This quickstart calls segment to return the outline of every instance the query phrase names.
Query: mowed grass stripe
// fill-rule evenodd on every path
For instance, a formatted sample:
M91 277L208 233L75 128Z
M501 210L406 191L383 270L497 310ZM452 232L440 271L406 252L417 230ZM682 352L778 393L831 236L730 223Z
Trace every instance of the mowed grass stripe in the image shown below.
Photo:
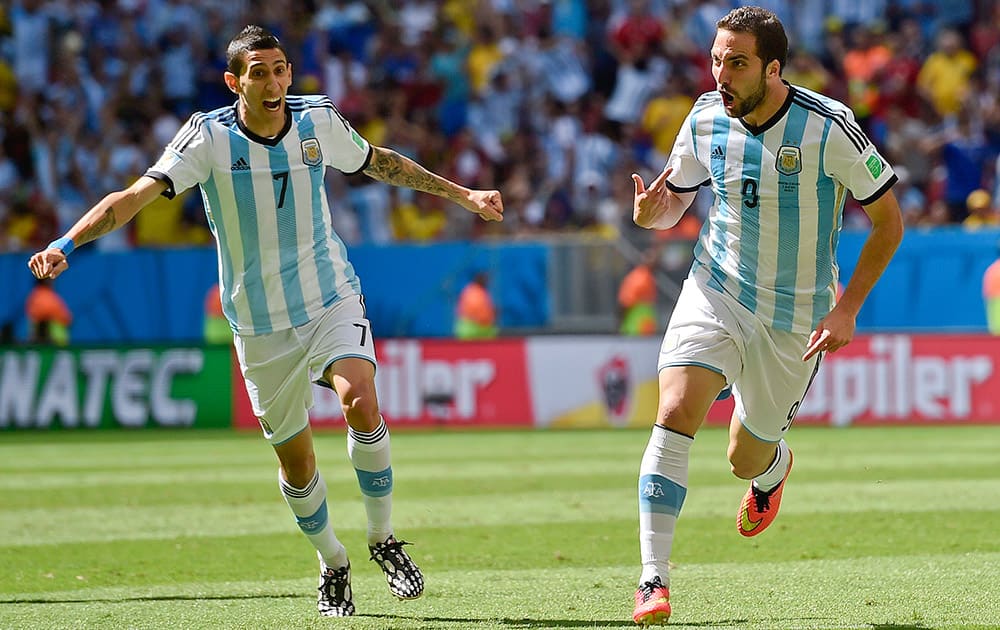
M95 486L128 487L126 486L206 482L229 483L238 482L277 483L277 459L263 464L232 466L205 471L196 467L174 468L145 464L126 473L119 470L62 471L0 472L0 492L8 490L73 488ZM472 479L478 480L548 478L576 475L597 475L594 468L599 466L601 475L635 475L637 463L621 461L601 462L579 458L537 462L527 465L512 466L511 462L484 462L472 468L464 468L455 464L407 463L394 463L396 474L410 481L430 481ZM354 472L346 458L342 461L321 461L319 465L329 483L345 477L353 480ZM711 462L692 462L692 470L710 472L719 467Z
M296 577L314 574L317 565L311 548L297 531L280 534L251 534L240 536L199 536L140 541L132 540L0 548L0 564L11 568L0 577L1 592L32 592L69 590L106 585L135 584L140 587L194 581L231 581L247 574L269 578ZM679 568L698 563L726 562L754 567L756 562L884 557L890 565L896 556L1000 552L988 519L962 513L952 515L947 529L913 528L911 523L884 513L853 515L848 529L830 530L827 520L817 516L785 516L764 535L748 540L736 534L733 519L689 518L681 521L672 559ZM589 567L598 575L606 565L637 565L636 519L625 517L541 527L535 524L467 527L455 523L449 528L403 528L400 536L415 543L411 551L426 571L433 573L441 570L500 571L568 567ZM355 564L355 570L362 574L375 568L367 559L364 526L337 529Z
M45 433L0 433L0 489L77 487L90 484L125 485L216 481L222 483L248 480L269 482L275 476L276 460L265 442L252 433L150 431L141 433L48 433L53 443L38 442ZM609 475L635 475L649 430L639 430L472 433L410 433L401 431L394 434L394 466L403 478L418 480L446 479L458 475L470 479L554 477L593 468ZM835 472L838 478L862 480L880 476L895 477L906 471L934 477L989 476L1000 466L1000 452L995 447L1000 427L925 427L865 428L859 430L839 430L805 427L792 433L789 439L797 456L796 476ZM690 471L693 479L728 472L725 458L726 430L708 428L700 432L692 452ZM342 434L319 433L316 439L320 465L335 482L339 470L351 474ZM921 469L913 468L915 452L921 457Z
M44 434L0 433L0 450L3 454L0 472L16 472L28 470L71 472L82 470L127 470L139 467L195 468L211 462L219 467L253 465L275 461L272 450L263 438L228 432L218 432L209 430L184 432L150 430L139 433L121 432L133 436L125 440L115 432L48 433L50 442L36 443L25 436L35 439ZM117 436L110 441L104 436Z
M48 432L0 432L0 473L28 470L126 469L138 466L199 466L207 460L222 466L273 462L273 456L265 441L255 432L152 430L135 432L73 431ZM649 428L608 430L465 432L427 431L412 432L393 426L393 441L401 446L394 454L394 462L471 464L512 461L542 462L551 458L559 459L609 461L641 455L649 434ZM999 426L910 426L833 429L809 426L797 427L789 434L789 441L796 453L828 460L830 455L865 457L908 464L908 454L917 451L930 458L961 452L971 456L992 456L994 461L1000 461L994 446ZM693 450L716 454L720 462L725 460L726 429L708 426L699 433ZM339 458L347 451L343 433L319 431L315 435L317 451L323 459Z
M273 456L235 466L217 454L206 452L186 466L168 465L163 460L171 457L148 457L126 466L115 454L103 455L87 469L82 461L66 470L55 464L47 469L8 466L0 475L0 499L17 504L17 497L10 492L100 487L112 494L119 488L165 485L179 487L189 483L194 486L240 484L270 486L276 478ZM518 454L514 453L503 460L485 460L465 467L448 460L445 450L440 462L409 462L398 454L414 436L406 434L395 441L405 443L397 447L394 467L399 480L412 486L411 491L421 493L424 485L415 482L446 480L453 488L464 482L475 486L477 492L487 492L500 480L522 480L530 491L532 484L559 484L562 480L585 476L586 483L612 489L635 475L636 462L620 455L607 459L595 458L589 448L596 434L584 432L580 434L564 434L564 442L576 443L581 438L585 454L551 453L538 460L525 459L514 465ZM867 482L884 479L965 478L994 478L1000 465L1000 451L968 452L950 446L919 453L921 468L913 468L913 454L895 448L893 452L861 452L853 447L842 453L812 453L812 443L802 439L804 448L796 447L798 455L794 479L803 481L829 478L832 471L836 480ZM691 486L696 487L708 480L732 479L723 456L695 446L690 463ZM354 473L345 457L327 457L320 462L327 481L335 492L349 491L354 485ZM65 444L57 459L59 464L74 463L72 459L99 447L103 449L108 446L89 443L85 437L81 445ZM700 434L718 443L722 431L708 430ZM158 446L184 451L185 444L156 442ZM0 444L0 453L7 459L17 452ZM43 468L44 457L32 457L35 467ZM234 440L230 448L245 446L246 438ZM620 432L609 432L608 436L621 440ZM826 431L825 435L837 436L841 431ZM206 458L213 463L208 468L204 465ZM521 440L530 442L536 438L532 436ZM812 437L816 432L807 432L803 435Z
M177 502L153 506L133 505L57 506L28 509L4 509L0 522L9 533L0 540L0 546L10 546L125 539L168 538L172 536L240 534L254 532L284 532L293 527L288 510L275 488L273 499L223 504L204 487L191 486L186 494L199 492L204 502L191 503ZM532 523L540 525L599 520L637 512L636 491L626 488L611 490L589 490L577 486L526 491L516 485L499 483L492 491L474 495L448 494L417 499L403 489L394 501L396 522L399 527L446 527L457 521L469 527ZM782 505L782 514L822 514L843 515L858 512L886 512L915 515L957 511L990 513L1000 511L1000 483L991 480L886 482L863 485L841 482L789 482ZM741 485L731 484L691 488L682 512L683 518L711 516L727 518L734 515L742 494ZM363 504L356 495L346 500L331 494L328 504L334 523L364 523Z
M276 460L215 464L215 458L210 470L202 469L204 458L183 466L152 461L108 468L103 465L85 465L72 469L0 469L0 499L5 491L68 489L95 487L113 489L140 486L191 484L276 484ZM962 454L959 459L954 452L940 450L921 455L922 470L914 470L911 454L838 453L835 460L827 454L796 454L795 479L827 479L833 473L837 479L863 482L881 479L922 479L927 475L940 479L992 477L1000 465L1000 451ZM637 476L638 457L630 458L619 452L617 457L603 460L590 457L563 456L514 466L515 458L479 462L473 466L451 462L408 462L399 457L394 465L398 479L410 482L447 480L451 483L504 479L557 481L562 478L582 476L617 484L619 478ZM693 453L688 474L693 481L718 477L730 478L724 453L712 454L700 449ZM345 478L352 484L354 472L345 458L326 457L319 463L329 484L335 484Z
M959 554L948 556L917 556L901 558L888 565L882 559L820 560L757 563L757 570L768 578L747 589L744 568L734 563L701 563L676 569L672 591L673 627L792 628L843 628L879 626L926 628L993 627L1000 614L998 580L999 554ZM597 572L582 568L558 568L511 571L438 571L428 574L427 595L419 601L400 603L389 598L379 576L357 571L353 584L360 617L336 621L337 628L586 628L627 627L635 567L610 565ZM324 628L312 608L312 579L275 580L266 578L207 584L196 582L151 586L141 589L118 587L94 588L38 594L24 593L3 596L0 627L66 627L70 618L75 628L107 627L111 618L125 627L244 628L250 618L267 627ZM174 625L148 625L150 604L155 604L158 619ZM277 617L256 618L254 612L265 607L273 611ZM923 592L918 600L898 596L901 592ZM986 589L973 592L967 584L986 584ZM842 585L835 591L826 587L831 581ZM907 619L905 627L894 620ZM995 578L991 585L982 578Z

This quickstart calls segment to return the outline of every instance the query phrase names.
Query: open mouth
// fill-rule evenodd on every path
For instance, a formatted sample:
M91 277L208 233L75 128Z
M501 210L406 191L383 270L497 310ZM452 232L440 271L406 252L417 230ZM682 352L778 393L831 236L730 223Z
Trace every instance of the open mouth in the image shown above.
M723 100L725 106L732 106L736 98L731 94L723 90L719 90Z
M280 108L281 104L281 98L273 100L263 100L263 107L269 111L276 111Z

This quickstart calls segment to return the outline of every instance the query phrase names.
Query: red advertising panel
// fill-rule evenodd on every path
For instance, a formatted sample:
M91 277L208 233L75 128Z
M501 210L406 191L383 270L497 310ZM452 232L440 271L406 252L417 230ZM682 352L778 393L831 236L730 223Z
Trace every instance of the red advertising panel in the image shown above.
M377 344L379 366L376 378L383 415L395 426L512 426L561 427L648 426L655 416L658 386L655 368L659 339L626 339L611 336L543 337L476 342L445 340L386 340ZM835 354L827 355L797 415L796 423L833 425L911 423L1000 423L1000 338L983 335L863 335ZM331 390L314 386L315 404L310 414L314 426L344 428L339 402ZM259 428L249 408L238 369L234 368L235 427ZM728 423L734 405L731 399L714 404L707 421L717 424Z
M1000 337L965 335L876 335L857 338L846 347L825 357L819 372L800 408L795 424L818 423L836 425L890 423L1000 423ZM708 422L727 423L734 407L731 400L714 404Z
M378 368L376 378L381 412L390 424L396 426L476 426L533 425L532 397L525 370L525 341L520 339L467 342L439 340L395 339L377 342ZM330 389L314 386L314 405L309 414L314 428L326 426L343 428L342 410L336 396ZM247 405L234 405L243 412L237 414L235 426L255 429L258 425Z

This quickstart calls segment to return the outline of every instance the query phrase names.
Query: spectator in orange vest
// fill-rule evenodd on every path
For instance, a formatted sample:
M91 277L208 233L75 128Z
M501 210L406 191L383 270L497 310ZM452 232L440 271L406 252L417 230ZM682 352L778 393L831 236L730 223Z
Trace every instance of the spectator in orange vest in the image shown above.
M1000 335L1000 256L989 266L984 275L983 282L983 294L986 311L988 329L991 334L996 335Z
M653 271L658 255L657 250L651 250L645 253L642 259L624 278L619 288L618 299L622 314L620 332L625 335L635 336L652 335L658 332L656 308L656 285Z
M462 290L459 297L454 331L457 338L465 340L495 338L498 333L496 322L496 309L487 288L488 282L488 275L484 272L479 272L473 278Z
M29 323L28 338L30 343L66 346L69 342L69 327L72 321L71 312L63 300L52 287L52 281L46 277L37 280L25 303L25 313Z

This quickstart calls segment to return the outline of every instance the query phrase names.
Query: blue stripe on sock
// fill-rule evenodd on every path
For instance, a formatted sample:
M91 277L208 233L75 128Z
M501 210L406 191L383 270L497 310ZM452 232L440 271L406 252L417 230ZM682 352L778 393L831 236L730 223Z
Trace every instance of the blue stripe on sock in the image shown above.
M686 488L658 474L648 474L640 477L638 487L640 512L649 512L673 515L678 515L686 495Z
M390 467L378 472L373 472L356 469L356 473L358 478L360 489L363 494L370 497L384 497L391 493L393 482L392 469Z
M306 517L301 517L296 514L296 520L299 527L305 534L309 535L316 534L326 527L328 520L328 514L326 502L324 501L319 508L313 515Z

